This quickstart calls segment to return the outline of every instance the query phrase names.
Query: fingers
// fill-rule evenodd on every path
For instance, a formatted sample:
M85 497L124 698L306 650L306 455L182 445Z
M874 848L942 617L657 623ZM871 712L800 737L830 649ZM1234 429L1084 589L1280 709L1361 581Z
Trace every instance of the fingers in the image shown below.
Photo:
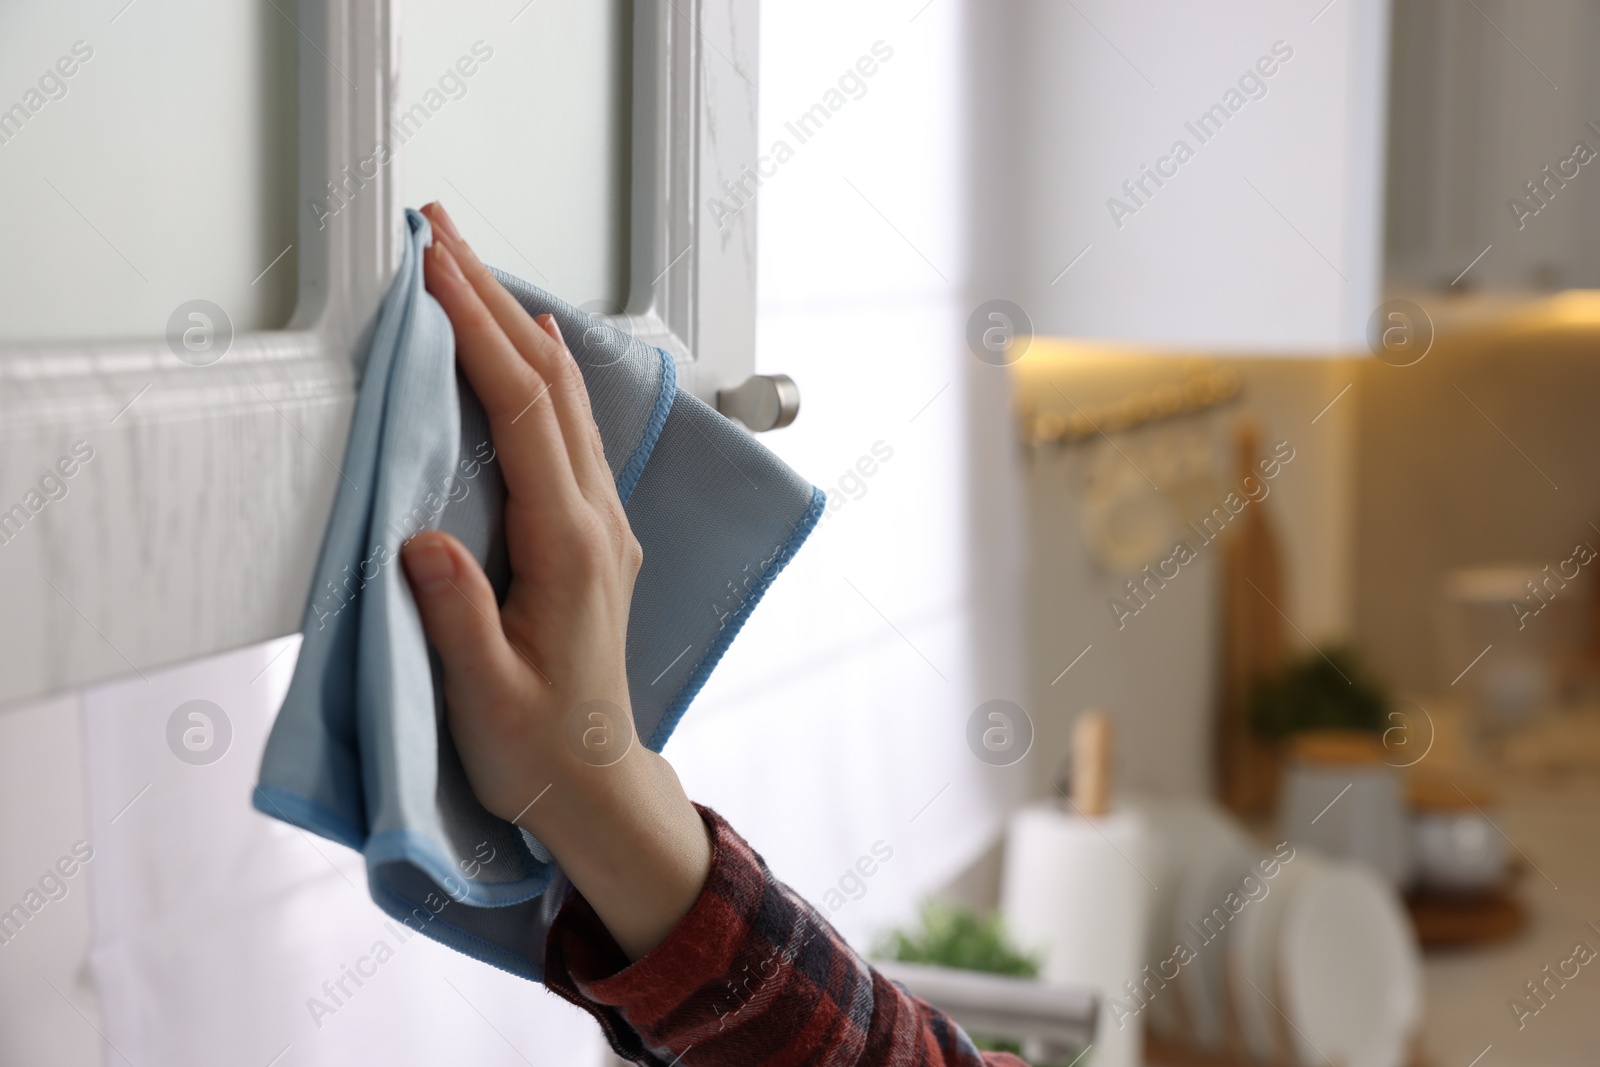
M511 496L546 514L569 514L582 501L554 407L549 398L549 383L519 355L443 244L435 242L425 253L425 271L428 291L438 300L454 327L458 360L472 387L484 406Z
M422 209L435 228L435 240L447 248L478 296L521 357L551 385L550 400L554 406L578 484L591 500L608 488L614 496L614 484L604 460L581 373L566 346L553 317L545 314L535 321L494 276L460 236L447 212L436 202Z
M534 322L540 326L562 350L565 362L572 370L571 377L576 380L577 389L573 401L575 420L581 427L590 453L594 458L596 476L611 489L611 495L615 496L615 483L604 455L603 443L596 423L594 419L586 386L561 332L559 325L553 315L546 313L535 318ZM577 450L569 438L569 449Z
M499 613L493 589L476 561L454 537L436 530L420 533L402 546L401 557L428 639L436 647L447 672L455 674L467 686L489 686L492 682L515 676L520 654L509 645L499 624Z

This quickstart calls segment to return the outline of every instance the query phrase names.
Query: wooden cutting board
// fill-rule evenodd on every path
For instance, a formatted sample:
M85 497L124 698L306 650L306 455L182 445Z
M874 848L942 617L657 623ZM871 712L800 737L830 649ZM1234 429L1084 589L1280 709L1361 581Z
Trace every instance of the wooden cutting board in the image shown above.
M1222 671L1214 735L1218 799L1230 810L1244 818L1269 814L1277 794L1278 762L1272 747L1257 738L1249 723L1249 695L1254 681L1281 670L1286 658L1285 623L1279 609L1284 605L1281 556L1268 509L1270 497L1250 502L1232 522L1222 542L1221 611ZM1241 419L1235 424L1236 491L1247 476L1259 483L1260 434L1253 420Z

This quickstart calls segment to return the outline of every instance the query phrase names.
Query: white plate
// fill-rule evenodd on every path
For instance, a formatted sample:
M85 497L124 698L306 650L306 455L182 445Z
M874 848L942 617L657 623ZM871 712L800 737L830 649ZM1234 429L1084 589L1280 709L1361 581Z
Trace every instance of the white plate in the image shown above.
M1285 1026L1267 997L1277 998L1276 964L1283 919L1296 889L1314 880L1315 873L1326 869L1326 862L1306 848L1297 848L1287 862L1281 862L1273 879L1260 878L1267 889L1266 895L1246 908L1240 916L1229 946L1229 981L1242 1038L1252 1057L1260 1063L1282 1063L1289 1049L1283 1047Z
M1290 1039L1301 1067L1321 1067L1329 1062L1351 1067L1403 1067L1421 1014L1421 967L1412 931L1394 890L1365 868L1348 862L1330 862L1325 870L1316 872L1289 897L1278 940L1278 1005L1293 1023Z
M1172 939L1188 945L1197 956L1181 968L1176 984L1184 1004L1192 1043L1201 1049L1217 1052L1227 1049L1227 1016L1229 996L1226 986L1226 946L1237 920L1224 905L1229 892L1236 892L1255 861L1259 850L1233 822L1220 817L1197 823L1196 850L1180 885L1171 931ZM1226 923L1215 917L1209 929L1204 922L1217 908L1230 917Z
M1130 803L1144 814L1152 832L1152 856L1157 860L1150 874L1158 889L1151 896L1148 945L1144 954L1159 982L1163 963L1174 956L1179 896L1188 870L1195 865L1206 848L1213 845L1223 831L1217 829L1225 818L1205 802L1138 799ZM1149 1025L1154 1032L1178 1041L1188 1038L1185 1017L1175 985L1170 981L1163 987L1157 987L1149 1003ZM1135 981L1146 981L1142 974Z

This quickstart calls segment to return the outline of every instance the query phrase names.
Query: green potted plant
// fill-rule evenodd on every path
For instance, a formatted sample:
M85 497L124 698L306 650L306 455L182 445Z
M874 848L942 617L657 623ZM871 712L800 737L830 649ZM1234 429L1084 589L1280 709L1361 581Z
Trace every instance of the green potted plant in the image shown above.
M1352 731L1377 735L1383 729L1387 698L1382 688L1372 680L1352 650L1332 649L1325 655L1317 651L1288 663L1279 673L1256 682L1250 697L1251 722L1256 732L1265 739L1280 743L1297 734L1313 731Z
M1038 978L1041 965L1040 955L1022 950L1010 940L998 915L982 915L970 907L930 899L922 905L917 925L893 930L879 939L873 954L876 958L919 967L928 967L1002 977L981 980L988 983L1017 982L1000 993L1009 1001L1024 991L1038 995L1027 983ZM1083 1047L1039 1042L1036 1036L1029 1041L1035 1067L1086 1067L1088 1060ZM1015 1040L968 1032L979 1049L1025 1054L1022 1044ZM1092 1027L1095 1000L1083 997L1084 1021ZM887 964L883 968L893 977L911 977ZM920 994L915 981L906 981L914 994ZM1064 1047L1071 1051L1064 1059L1060 1055ZM992 989L981 1000L996 996ZM934 1003L939 1004L938 996L929 996Z
M874 955L881 958L1026 978L1038 977L1040 962L1036 955L1025 953L1012 944L998 915L982 916L968 907L930 899L922 905L919 927L892 930L878 942Z
M1292 661L1278 674L1259 683L1250 695L1253 729L1276 745L1283 770L1278 802L1280 821L1296 845L1305 845L1332 856L1359 861L1400 889L1411 877L1412 855L1406 787L1399 758L1410 753L1391 747L1385 727L1404 738L1405 728L1392 725L1388 696L1349 649L1336 649ZM1334 806L1347 793L1353 794L1340 808Z

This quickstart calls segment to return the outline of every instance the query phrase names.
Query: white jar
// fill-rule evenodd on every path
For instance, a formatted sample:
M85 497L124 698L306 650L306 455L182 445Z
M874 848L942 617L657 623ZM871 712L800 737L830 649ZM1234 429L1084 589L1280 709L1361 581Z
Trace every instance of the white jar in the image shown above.
M1330 856L1360 861L1399 890L1409 883L1412 871L1412 844L1403 777L1396 769L1375 761L1350 763L1293 759L1287 763L1280 814L1281 834L1294 845L1305 845Z

